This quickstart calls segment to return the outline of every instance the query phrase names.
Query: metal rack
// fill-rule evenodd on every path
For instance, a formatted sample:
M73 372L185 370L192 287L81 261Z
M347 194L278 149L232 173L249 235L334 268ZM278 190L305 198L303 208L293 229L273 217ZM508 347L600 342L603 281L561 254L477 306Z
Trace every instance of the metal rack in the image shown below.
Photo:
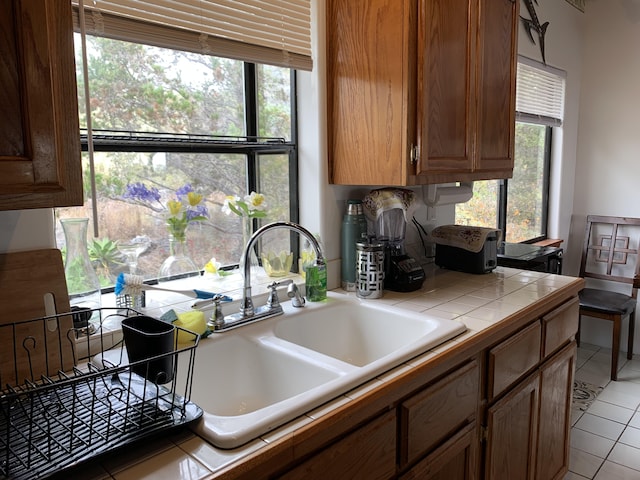
M61 314L13 323L0 326L0 341L9 347L0 351L0 381L3 386L0 396L0 478L23 479L44 478L101 454L163 430L185 424L200 417L203 411L190 401L195 355L200 336L175 326L174 351L135 362L129 362L121 335L106 331L105 325L140 313L128 308L103 308L91 311L97 318L97 332L89 335L89 329L73 329L72 313ZM159 385L133 372L142 370L151 363L172 356L173 373L169 382Z

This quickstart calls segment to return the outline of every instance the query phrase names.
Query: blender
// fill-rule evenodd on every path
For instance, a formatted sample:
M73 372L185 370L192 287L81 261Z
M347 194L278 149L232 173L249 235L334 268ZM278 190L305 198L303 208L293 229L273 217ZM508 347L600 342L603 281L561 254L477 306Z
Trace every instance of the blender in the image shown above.
M365 213L371 225L375 241L384 244L385 266L384 288L388 290L402 292L408 292L418 290L423 284L426 275L420 264L406 253L404 245L407 220L411 218L418 205L413 191L404 189L392 188L385 188L371 191L365 198L363 202Z

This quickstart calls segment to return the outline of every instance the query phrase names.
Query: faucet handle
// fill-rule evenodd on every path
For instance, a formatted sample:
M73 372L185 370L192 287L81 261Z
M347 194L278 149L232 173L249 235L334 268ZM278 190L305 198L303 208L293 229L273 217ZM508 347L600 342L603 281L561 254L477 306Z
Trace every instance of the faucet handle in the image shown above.
M271 290L270 291L268 299L266 304L268 308L278 307L280 303L277 292L277 288L282 286L286 286L294 282L292 279L287 279L279 282L275 281L271 284L266 287Z

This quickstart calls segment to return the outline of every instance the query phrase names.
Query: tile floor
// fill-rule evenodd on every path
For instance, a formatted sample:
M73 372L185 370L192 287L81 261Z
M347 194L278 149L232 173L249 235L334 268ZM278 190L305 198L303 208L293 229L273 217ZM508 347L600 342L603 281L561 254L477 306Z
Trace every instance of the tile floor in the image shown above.
M605 387L585 413L574 409L572 417L570 471L563 480L640 480L640 355L635 355L632 360L626 360L626 352L619 360L620 369L617 382L610 382L610 350L591 345L583 344L578 350L578 357L576 379Z

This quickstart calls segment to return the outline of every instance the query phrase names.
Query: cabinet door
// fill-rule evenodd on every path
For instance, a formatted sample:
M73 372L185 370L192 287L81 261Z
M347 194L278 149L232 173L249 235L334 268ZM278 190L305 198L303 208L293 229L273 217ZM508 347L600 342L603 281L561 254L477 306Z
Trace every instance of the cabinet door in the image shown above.
M569 467L570 427L573 386L573 380L577 347L575 340L540 367L540 420L538 433L536 479L541 480L548 480L563 479Z
M289 480L355 479L380 480L391 478L395 474L396 464L396 420L395 411L391 411L343 438L279 478Z
M512 176L513 161L515 126L515 78L517 62L517 42L519 1L511 0L480 0L480 12L478 58L478 117L477 160L475 171L490 171L503 174L491 176L495 178L504 178Z
M71 7L70 2L57 0L9 0L0 2L0 109L2 116L0 123L0 210L35 208L82 204L82 183Z
M473 422L476 415L479 396L479 369L478 362L474 360L464 365L426 389L403 402L399 407L401 440L399 448L399 459L401 468L419 458L437 446L450 436L467 424Z
M468 173L472 171L473 132L475 128L475 107L473 95L476 27L477 3L466 0L424 0L421 4L418 26L418 100L420 107L418 118L418 141L420 156L417 174L436 178L437 174Z
M330 182L338 184L367 185L406 185L412 170L410 155L411 145L415 144L415 35L417 11L416 0L327 0L327 71L328 137Z
M423 459L404 475L399 478L402 480L473 480L477 478L477 454L478 438L475 421L451 437L447 442Z
M539 373L536 372L513 388L507 395L487 410L485 478L489 480L503 480L508 479L533 480L534 476L538 415L539 379Z

